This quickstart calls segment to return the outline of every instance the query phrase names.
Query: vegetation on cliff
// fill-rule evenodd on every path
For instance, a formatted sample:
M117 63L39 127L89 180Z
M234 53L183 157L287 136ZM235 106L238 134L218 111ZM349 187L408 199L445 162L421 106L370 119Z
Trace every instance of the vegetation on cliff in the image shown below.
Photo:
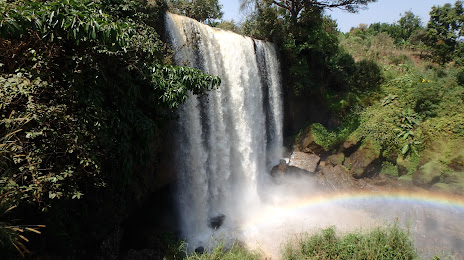
M217 87L221 80L190 68L172 66L169 61L170 53L163 40L163 16L167 9L222 28L231 29L253 37L275 42L280 49L287 99L307 105L309 98L321 100L321 104L330 114L331 122L308 119L311 131L303 131L328 153L345 153L347 159L339 162L356 177L363 177L368 164L354 170L356 151L369 157L369 163L378 163L383 173L407 180L413 180L416 185L464 193L464 156L461 145L464 141L463 5L461 1L432 8L430 20L425 27L414 13L408 12L396 23L361 25L345 35L338 32L336 21L324 15L324 8L340 7L352 12L373 0L325 1L244 1L252 6L249 17L239 26L230 21L218 21L223 15L217 0L194 1L92 0L22 1L0 0L0 247L7 257L27 253L27 242L31 240L34 247L45 251L50 248L60 248L67 255L84 255L86 250L95 251L96 244L116 224L118 212L125 210L137 195L131 191L131 183L142 180L138 166L156 157L166 122L175 117L174 110L186 100L189 91L199 94ZM309 241L329 239L336 248L351 243L334 236L333 229L328 229ZM384 236L381 230L376 238L396 234L403 245L409 245L404 236L394 230ZM221 248L210 259L229 257ZM257 257L234 247L244 258ZM355 235L346 238L367 242ZM288 254L307 254L297 250Z
M431 18L426 27L422 27L419 19L408 11L397 23L385 24L361 25L348 33L340 35L340 46L357 60L368 59L380 65L384 82L377 88L360 95L351 91L358 101L354 102L348 98L350 94L338 101L348 106L344 122L336 129L328 129L319 124L312 124L312 138L328 152L345 152L348 158L356 148L363 149L368 143L373 144L371 152L379 155L373 160L368 160L375 168L380 167L382 173L404 180L412 180L415 185L447 191L463 193L462 175L463 169L462 153L458 146L464 142L464 119L463 101L464 86L461 78L463 73L460 50L464 45L457 37L461 34L462 2L458 1L453 6L449 5L432 7ZM358 169L351 167L356 163L351 160L342 164L356 177L369 176L368 167ZM452 24L437 22L442 20L457 22ZM331 106L336 112L340 106ZM420 34L422 41L417 41ZM449 51L442 52L443 47Z
M35 229L20 229L22 223L46 224L48 243L44 247L54 246L76 250L83 239L92 240L102 238L77 234L86 230L79 226L92 219L95 211L91 209L109 197L121 202L125 196L133 196L129 193L121 193L136 176L135 167L156 155L156 147L163 134L163 125L172 117L177 106L186 100L189 90L198 95L219 85L219 79L189 68L171 66L167 58L169 53L160 37L163 32L163 19L166 6L161 2L154 2L115 0L91 1L58 0L54 1L0 1L0 155L0 197L2 208L8 209L0 216L6 224L0 231L2 236L1 245L2 249L15 248L24 253L26 249L22 244L28 241L25 231L35 232ZM100 234L108 232L108 226L102 225ZM99 196L103 192L112 196ZM13 223L13 218L21 221Z

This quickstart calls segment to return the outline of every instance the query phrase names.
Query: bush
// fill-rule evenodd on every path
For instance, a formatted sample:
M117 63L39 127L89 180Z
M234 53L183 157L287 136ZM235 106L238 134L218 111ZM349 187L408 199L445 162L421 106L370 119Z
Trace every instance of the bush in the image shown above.
M380 67L375 61L371 60L362 60L356 64L356 74L354 83L352 87L361 91L365 91L378 89L383 80Z
M456 79L458 84L462 86L464 86L464 70L459 70L456 75Z
M352 233L341 236L337 236L334 227L327 228L313 235L305 234L300 238L287 244L283 250L283 259L295 260L300 259L390 259L417 259L418 257L411 238L395 224L389 227L375 229L367 233Z
M414 90L414 95L416 99L416 104L415 102L414 110L418 113L424 118L428 118L437 116L438 111L442 97L442 91L439 85L434 83L423 82L423 83L417 86Z

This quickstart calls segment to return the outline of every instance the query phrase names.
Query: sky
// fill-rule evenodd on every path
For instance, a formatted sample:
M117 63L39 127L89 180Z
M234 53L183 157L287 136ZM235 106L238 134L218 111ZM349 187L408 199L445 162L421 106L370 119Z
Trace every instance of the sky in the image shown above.
M383 22L392 23L399 20L401 14L405 13L407 11L411 11L422 19L423 24L425 25L429 19L429 13L432 6L437 5L441 6L447 3L454 3L456 0L379 0L375 3L369 4L366 10L362 10L355 14L348 13L340 10L327 11L326 14L331 15L333 19L337 20L338 28L343 32L348 32L353 27L357 27L360 23L369 24L379 22ZM244 15L239 12L240 0L218 0L223 5L224 19L228 20L232 19L236 22L240 22L244 20Z

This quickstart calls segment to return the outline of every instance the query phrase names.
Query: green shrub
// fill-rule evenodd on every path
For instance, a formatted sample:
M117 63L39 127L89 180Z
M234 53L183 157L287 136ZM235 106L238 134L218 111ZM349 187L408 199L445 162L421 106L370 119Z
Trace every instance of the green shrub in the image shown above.
M356 73L355 80L352 87L361 91L372 90L378 89L383 80L380 67L375 61L371 60L362 60L356 64Z
M456 75L456 79L458 84L462 86L464 86L464 70L459 70Z
M435 83L431 83L425 82L417 86L413 92L416 100L415 103L414 110L418 113L424 118L434 117L437 116L439 107L440 107L440 103L442 99L442 90L440 86Z
M187 244L183 241L175 240L172 236L168 236L163 239L165 244L164 247L165 247L163 259L168 260L177 260L181 259L188 260L252 260L256 259L257 260L262 259L261 255L257 252L248 250L246 247L238 242L234 242L231 246L226 246L224 242L218 240L217 243L212 242L211 244L214 244L214 247L208 248L204 248L204 252L199 252L187 253Z
M357 116L353 116L344 120L344 123L337 128L333 130L329 130L325 128L325 127L318 123L312 124L312 135L313 133L315 143L323 147L327 152L335 146L341 143L357 128L359 124Z
M388 56L389 63L392 64L396 65L408 63L412 63L411 62L410 58L406 55L404 54L400 54L402 55L392 55Z
M283 250L283 259L295 260L302 259L344 259L348 260L365 259L419 259L412 240L407 233L402 230L396 225L384 228L377 228L367 233L351 233L340 236L337 236L334 227L330 227L312 235L306 234L298 239L287 244Z
M386 175L390 175L396 177L400 176L399 175L398 170L396 166L390 162L386 161L385 160L382 164L381 174L382 173Z

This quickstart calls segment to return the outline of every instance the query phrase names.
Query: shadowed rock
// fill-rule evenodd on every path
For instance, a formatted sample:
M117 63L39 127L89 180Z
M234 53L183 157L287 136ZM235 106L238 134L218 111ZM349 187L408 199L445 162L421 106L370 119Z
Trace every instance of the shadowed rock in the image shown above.
M214 217L210 218L209 225L212 229L217 229L222 226L223 223L226 217L224 214L220 214Z
M195 253L199 254L203 254L205 252L205 248L202 246L195 248Z
M380 150L375 147L374 143L370 140L366 140L364 144L351 155L347 158L345 160L343 164L349 170L351 175L356 178L362 178L367 176L376 167L368 167L370 166L375 166L370 164L380 157Z

